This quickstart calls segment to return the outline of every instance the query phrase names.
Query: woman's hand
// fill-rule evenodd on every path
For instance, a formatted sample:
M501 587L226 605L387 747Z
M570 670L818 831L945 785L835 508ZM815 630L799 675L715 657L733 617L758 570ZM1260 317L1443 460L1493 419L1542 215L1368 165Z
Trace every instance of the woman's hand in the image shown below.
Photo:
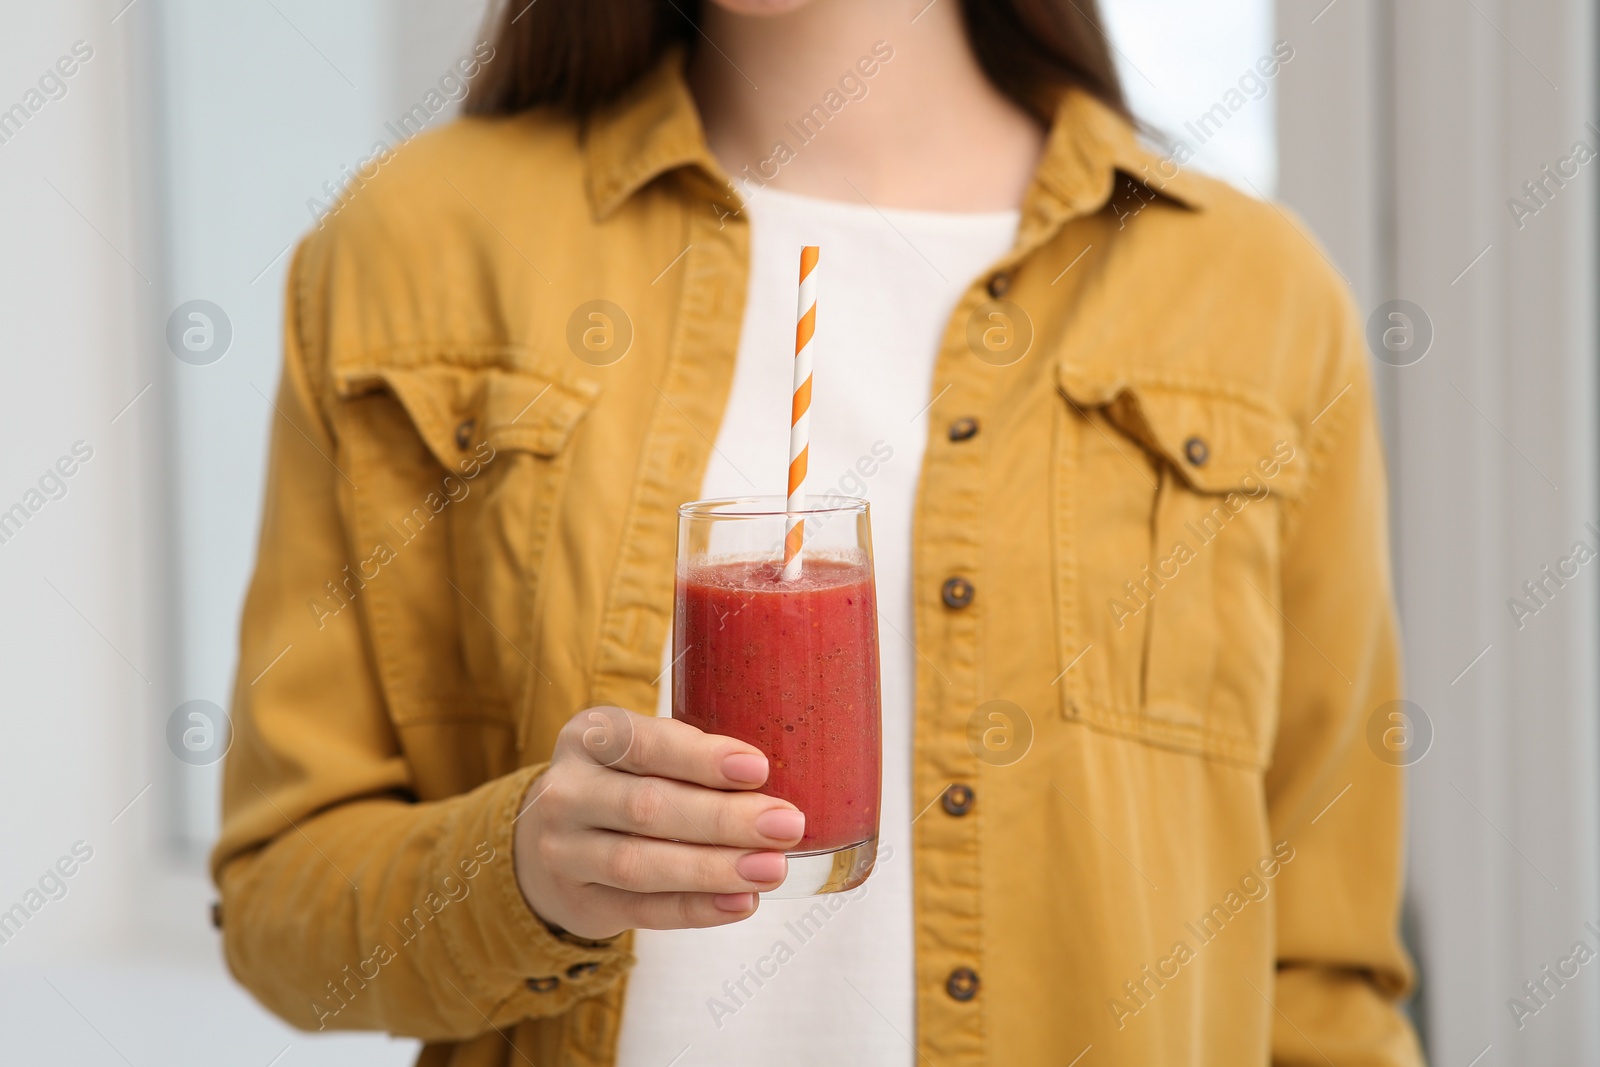
M514 835L515 871L524 897L543 921L584 939L601 939L631 928L669 929L719 926L743 919L755 911L758 892L775 888L787 873L783 850L797 845L804 832L804 815L790 803L754 792L768 777L767 759L754 747L732 738L708 734L681 721L643 716L612 707L594 707L578 713L561 729L550 767L532 783L524 799Z

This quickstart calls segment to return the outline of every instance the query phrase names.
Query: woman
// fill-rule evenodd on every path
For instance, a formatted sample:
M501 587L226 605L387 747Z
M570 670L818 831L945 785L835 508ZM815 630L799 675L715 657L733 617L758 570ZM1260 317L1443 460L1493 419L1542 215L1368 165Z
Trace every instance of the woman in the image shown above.
M464 120L408 144L296 253L288 296L286 355L258 569L249 597L216 874L228 961L261 1000L298 1026L378 1028L425 1039L424 1064L1110 1064L1419 1063L1398 1004L1411 979L1396 933L1401 779L1362 742L1368 718L1398 692L1381 463L1360 339L1348 299L1319 252L1275 210L1139 148L1089 0L548 1L501 11ZM802 242L822 245L811 484L872 499L883 637L885 780L879 869L860 891L756 906L803 831L804 813L761 792L768 764L757 748L658 717L672 597L675 507L702 497L782 491L795 257Z

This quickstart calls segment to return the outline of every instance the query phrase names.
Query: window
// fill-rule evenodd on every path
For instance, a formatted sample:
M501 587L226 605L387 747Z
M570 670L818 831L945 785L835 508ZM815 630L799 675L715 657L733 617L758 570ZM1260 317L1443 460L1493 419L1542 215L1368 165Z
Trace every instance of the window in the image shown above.
M1171 145L1160 148L1163 155L1184 145L1194 154L1173 156L1184 165L1225 179L1247 192L1270 198L1276 189L1275 76L1292 48L1282 43L1274 50L1272 4L1267 0L1219 0L1197 5L1173 0L1106 0L1102 11L1109 28L1125 90L1135 114Z

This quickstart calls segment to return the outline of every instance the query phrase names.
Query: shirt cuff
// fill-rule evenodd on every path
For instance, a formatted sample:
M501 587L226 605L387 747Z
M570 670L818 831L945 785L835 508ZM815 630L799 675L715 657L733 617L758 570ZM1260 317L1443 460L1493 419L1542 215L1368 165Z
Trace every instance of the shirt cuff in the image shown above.
M514 772L475 790L450 833L446 834L435 860L448 869L460 856L489 853L475 895L481 894L476 906L450 910L455 921L445 930L447 946L456 968L468 983L464 989L495 1026L507 1025L524 1018L562 1014L580 1000L600 994L621 979L635 960L620 937L599 941L580 940L545 923L525 901L517 880L514 855L515 823L530 785L549 765L540 763Z

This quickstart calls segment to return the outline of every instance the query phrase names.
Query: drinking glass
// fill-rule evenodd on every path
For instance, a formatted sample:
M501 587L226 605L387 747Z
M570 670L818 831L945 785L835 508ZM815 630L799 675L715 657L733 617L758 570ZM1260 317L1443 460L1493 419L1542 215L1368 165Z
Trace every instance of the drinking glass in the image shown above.
M764 897L785 898L846 891L863 883L873 868L878 832L881 768L880 678L869 508L865 499L807 496L801 575L782 578L786 514L784 497L753 497L697 501L679 507L672 675L672 716L708 732L736 737L762 750L769 762L769 776L762 792L791 802L806 815L804 838L788 856L787 879Z

